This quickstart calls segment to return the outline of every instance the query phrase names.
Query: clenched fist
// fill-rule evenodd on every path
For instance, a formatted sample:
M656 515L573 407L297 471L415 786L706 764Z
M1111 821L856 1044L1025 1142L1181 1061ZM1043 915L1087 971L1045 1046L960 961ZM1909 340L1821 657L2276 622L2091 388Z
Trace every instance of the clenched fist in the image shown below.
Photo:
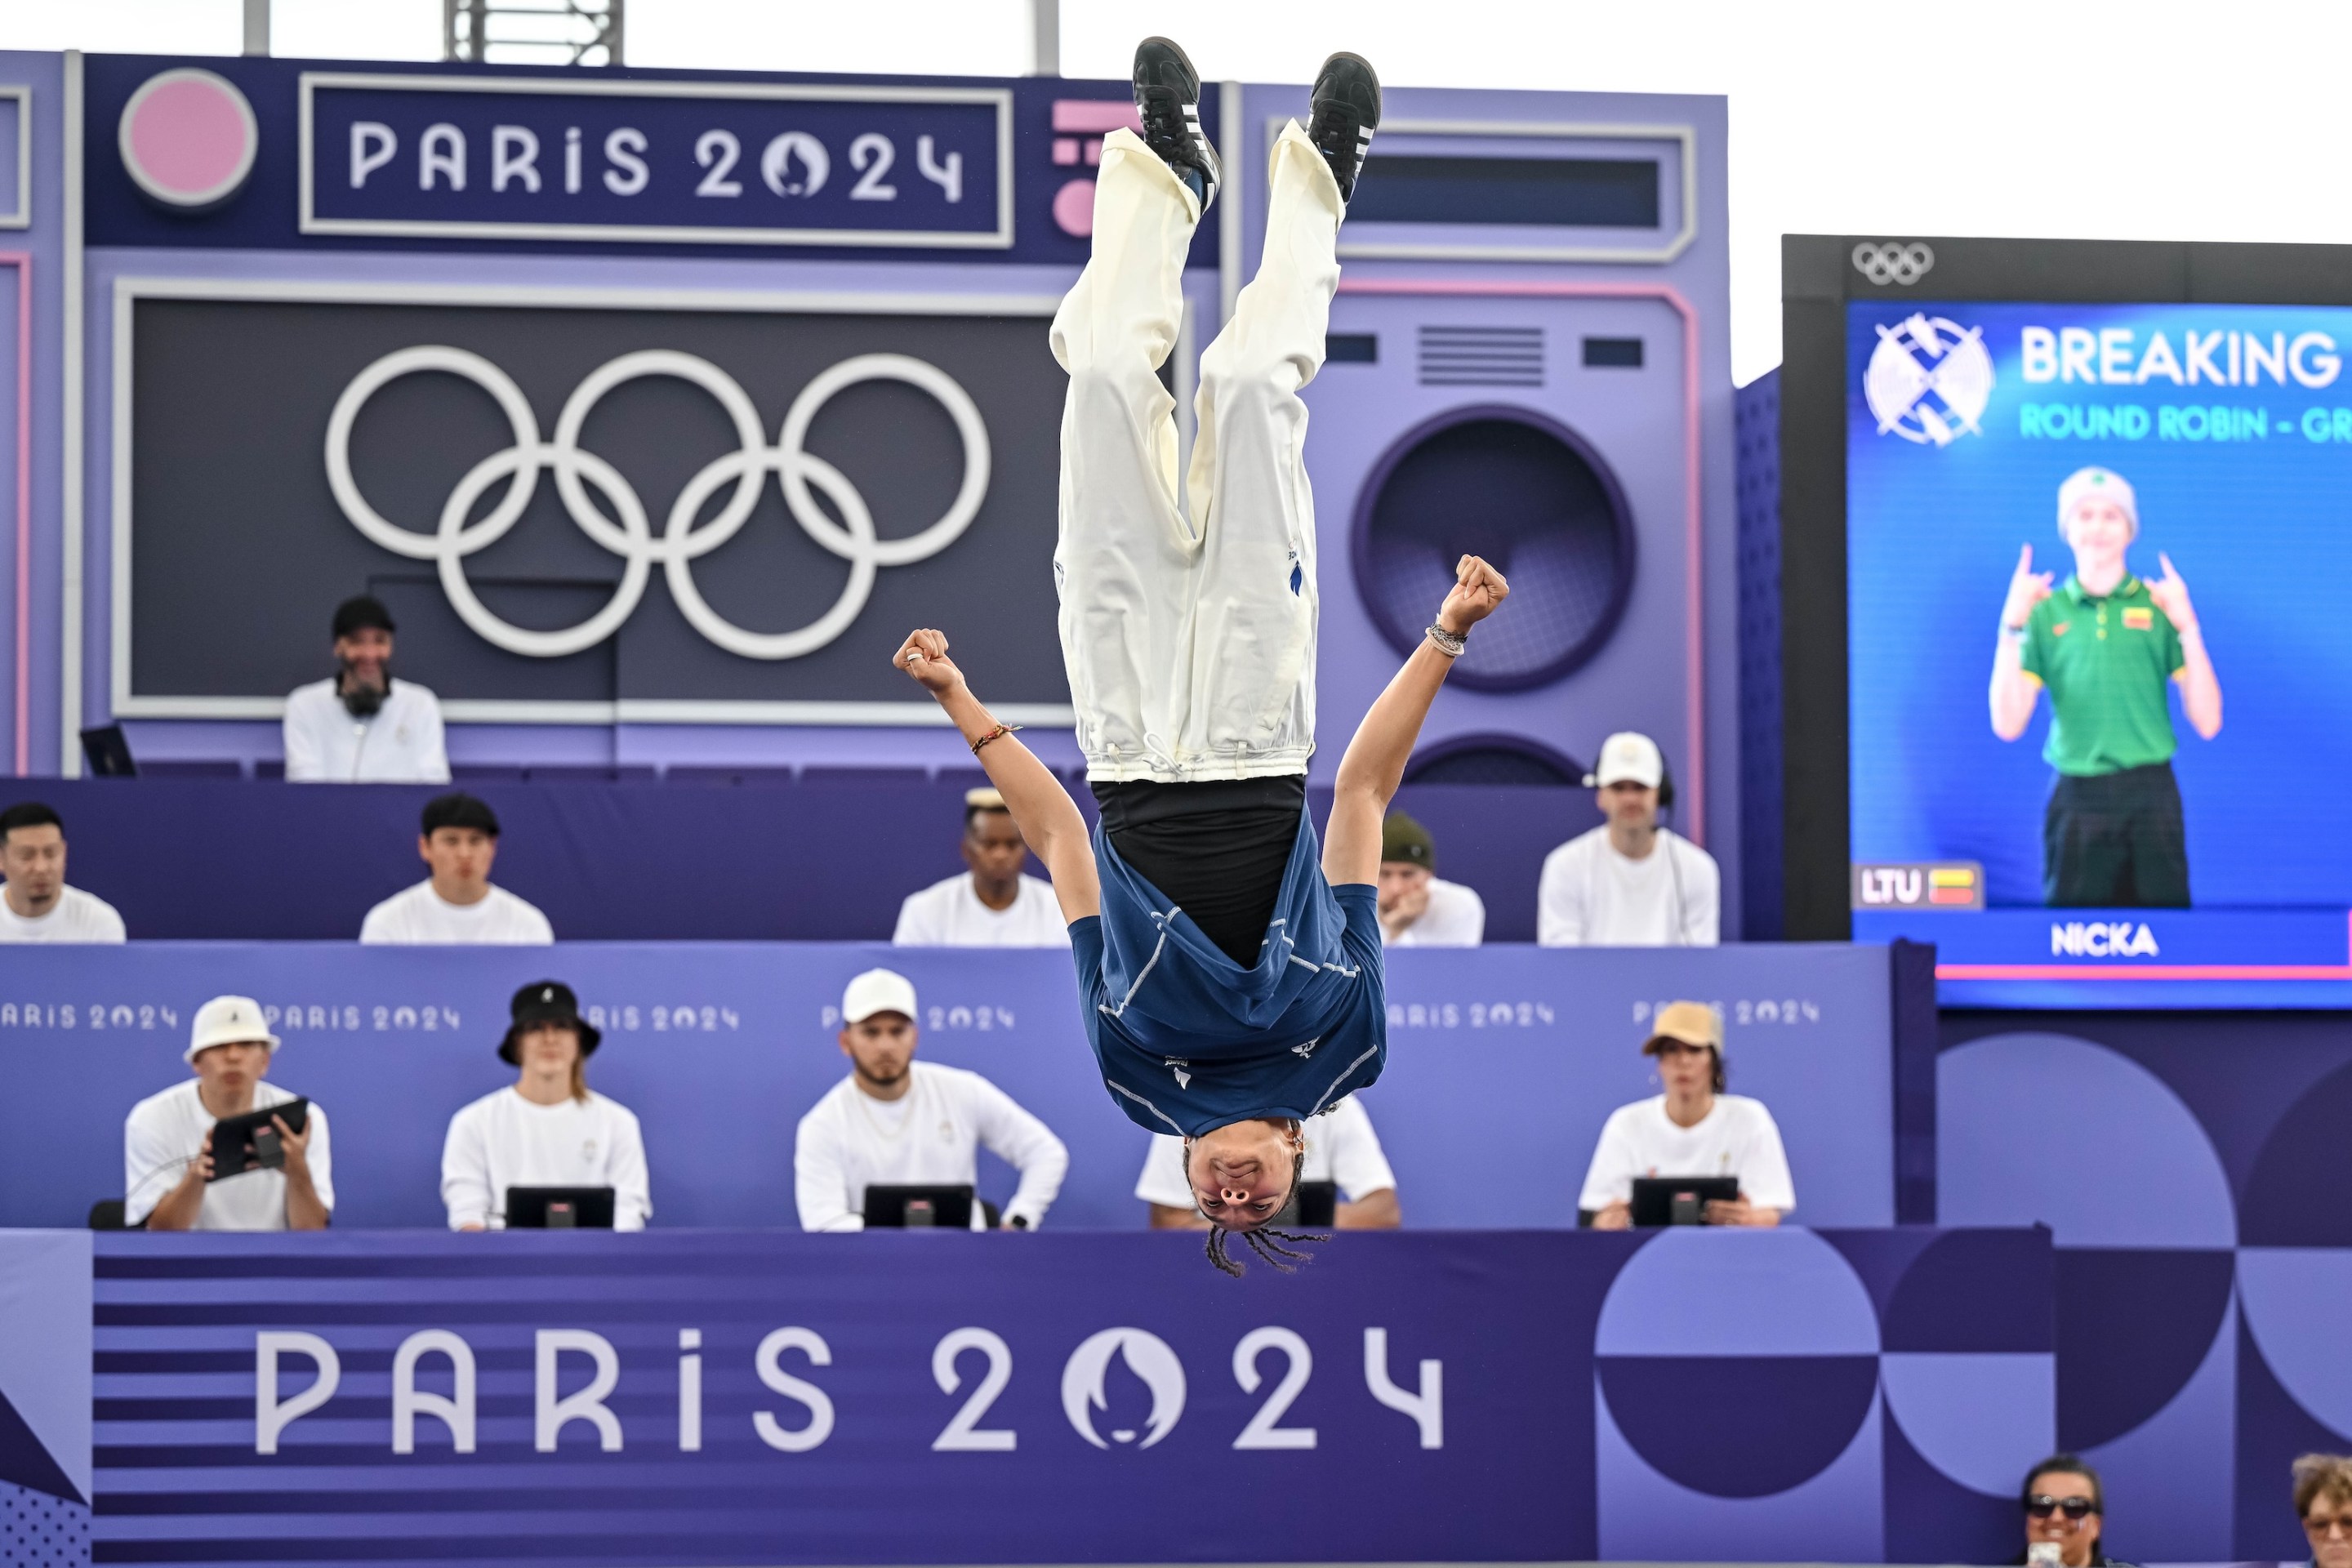
M1457 580L1444 600L1437 617L1440 627L1458 637L1491 614L1509 594L1508 584L1503 575L1480 557L1465 554L1457 564Z
M956 665L947 657L949 644L944 633L935 629L924 628L913 631L892 658L894 665L903 669L935 697L944 695L962 684L964 679Z

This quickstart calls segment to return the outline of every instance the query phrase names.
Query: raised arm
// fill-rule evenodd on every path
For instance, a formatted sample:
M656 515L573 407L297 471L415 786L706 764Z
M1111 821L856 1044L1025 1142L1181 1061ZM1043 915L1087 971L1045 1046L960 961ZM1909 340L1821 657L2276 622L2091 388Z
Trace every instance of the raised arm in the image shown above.
M2185 585L2167 554L2158 553L2163 574L2148 583L2151 596L2172 622L2181 647L2182 666L2171 675L2181 690L2183 710L2193 729L2203 740L2213 740L2222 725L2222 699L2216 672L2201 635L2201 627Z
M1425 637L1366 715L1342 758L1324 842L1323 868L1327 881L1335 886L1374 883L1379 874L1382 823L1431 705L1454 660L1433 640ZM1494 611L1509 592L1505 577L1479 557L1465 555L1457 565L1457 579L1438 613L1437 626L1458 637Z
M1988 697L1991 726L1998 738L2007 742L2018 740L2028 728L2042 683L2021 666L2028 625L2034 605L2051 595L2053 574L2033 572L2031 544L2022 547L2001 612Z
M1087 822L1059 781L1014 735L1007 732L971 692L961 671L948 658L948 639L935 628L912 632L892 660L935 698L969 744L994 734L976 753L1030 848L1046 867L1066 923L1099 913L1099 886Z

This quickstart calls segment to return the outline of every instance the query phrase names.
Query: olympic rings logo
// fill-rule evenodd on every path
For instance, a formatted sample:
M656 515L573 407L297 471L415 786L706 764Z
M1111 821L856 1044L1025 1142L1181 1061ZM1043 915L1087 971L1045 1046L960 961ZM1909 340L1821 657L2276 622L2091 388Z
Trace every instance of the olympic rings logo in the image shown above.
M356 375L334 404L324 444L330 488L346 518L370 541L405 558L434 562L449 604L476 634L509 653L550 659L580 652L607 638L635 613L656 562L682 614L709 642L745 658L780 660L805 656L833 643L863 611L879 567L911 563L939 553L966 531L985 497L992 462L988 432L977 405L959 383L932 364L901 354L868 353L839 362L812 380L792 404L771 447L751 399L738 383L709 361L681 352L654 349L620 355L589 374L564 402L551 441L542 442L534 410L516 383L491 361L454 346L419 345L384 355ZM433 371L462 376L491 395L509 420L514 444L475 465L453 488L430 536L394 525L367 502L351 471L350 439L359 414L376 391L399 377ZM898 380L928 393L945 408L957 428L964 458L961 487L943 515L905 539L879 540L864 498L848 478L803 447L810 424L832 396L851 385L873 380ZM551 470L566 514L591 540L626 563L616 593L601 610L574 626L537 632L507 623L484 606L464 573L464 559L506 536L536 494L541 469ZM740 447L702 468L680 490L657 536L635 489L612 465L577 444L585 421L603 395L628 381L647 376L673 376L708 391L733 424ZM833 607L805 627L760 634L734 625L711 609L696 586L692 563L729 542L747 521L772 470L793 520L816 544L851 564L848 581ZM506 495L478 520L467 521L479 499L501 479L509 481ZM705 503L731 481L734 491L708 521L695 522ZM840 522L818 507L812 487L833 503ZM591 502L593 488L611 510Z
M1855 246L1852 254L1852 265L1874 284L1883 286L1891 282L1907 287L1916 284L1932 268L1935 259L1933 251L1926 243L1874 245L1865 241Z

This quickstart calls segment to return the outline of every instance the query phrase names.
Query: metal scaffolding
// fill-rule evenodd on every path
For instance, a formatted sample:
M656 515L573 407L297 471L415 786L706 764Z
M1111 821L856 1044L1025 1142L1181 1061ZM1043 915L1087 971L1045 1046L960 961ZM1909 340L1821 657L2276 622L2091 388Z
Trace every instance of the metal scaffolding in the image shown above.
M625 0L444 0L444 59L481 63L604 66L623 64Z

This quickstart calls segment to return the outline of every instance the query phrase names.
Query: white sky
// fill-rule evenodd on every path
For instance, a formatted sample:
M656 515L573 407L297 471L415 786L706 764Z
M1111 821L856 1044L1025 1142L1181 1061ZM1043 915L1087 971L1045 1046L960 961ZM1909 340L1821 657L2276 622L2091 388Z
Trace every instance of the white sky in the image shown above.
M1073 76L1123 77L1135 38L1157 31L1179 37L1212 79L1302 82L1332 47L1366 54L1392 83L1724 93L1730 96L1733 364L1743 384L1780 360L1779 237L1784 231L2352 242L2352 181L2344 174L2341 63L2352 51L2352 5L2252 0L2222 6L1984 0L1967 5L1825 0L1365 0L1343 7L1283 0L1063 0L1063 71ZM627 0L628 58L634 64L722 68L1018 74L1027 63L1026 0ZM0 47L229 54L241 40L240 0L0 0ZM441 0L275 0L275 50L321 58L432 58L438 52Z

